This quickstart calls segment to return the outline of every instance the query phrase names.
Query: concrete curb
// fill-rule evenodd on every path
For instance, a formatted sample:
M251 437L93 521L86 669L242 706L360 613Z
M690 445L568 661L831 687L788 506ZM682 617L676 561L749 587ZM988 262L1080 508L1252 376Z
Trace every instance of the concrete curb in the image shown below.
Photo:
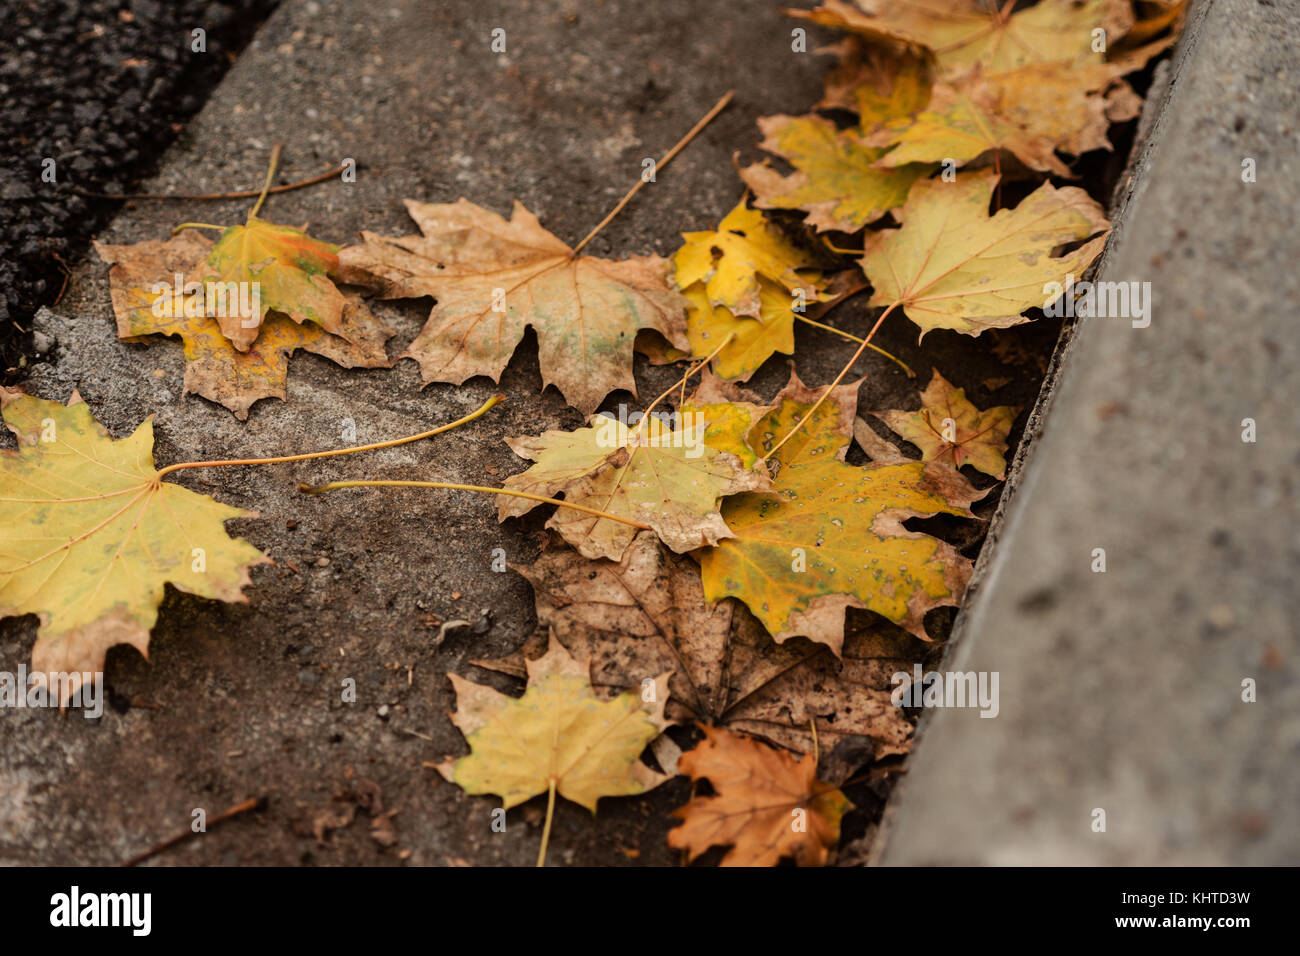
M960 616L946 670L1000 673L1000 715L988 721L974 709L941 709L926 717L906 781L894 794L875 859L882 864L1277 864L1300 861L1300 815L1292 795L1300 788L1300 643L1294 623L1300 604L1291 579L1300 561L1294 479L1298 438L1292 396L1300 384L1300 351L1286 328L1300 284L1292 264L1299 247L1289 217L1298 206L1296 57L1300 7L1294 0L1242 5L1205 0L1192 11L1149 142L1140 149L1099 279L1152 283L1151 326L1137 329L1125 318L1086 318L1058 360L1059 385L1038 408L1018 461L1018 488L985 547L976 586ZM1242 182L1243 159L1255 159L1257 182ZM1256 422L1258 441L1241 439L1246 418ZM1257 703L1243 702L1245 680L1254 681ZM1105 549L1105 573L1094 572L1096 547Z

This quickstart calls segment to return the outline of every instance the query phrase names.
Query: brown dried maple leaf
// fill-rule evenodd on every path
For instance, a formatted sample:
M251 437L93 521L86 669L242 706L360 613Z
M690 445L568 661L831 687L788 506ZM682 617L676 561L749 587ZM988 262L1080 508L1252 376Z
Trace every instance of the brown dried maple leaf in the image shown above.
M340 254L340 274L346 281L373 286L383 298L434 297L437 301L424 328L401 357L417 360L424 382L461 383L478 374L498 380L528 327L536 329L543 385L555 384L569 404L590 415L610 392L621 389L637 394L631 363L638 330L653 329L679 350L690 348L685 332L685 299L670 286L668 261L656 256L638 256L619 261L576 255L569 246L549 231L518 201L510 220L463 199L449 205L406 201L407 209L422 234L392 239L365 232L362 245L345 248Z
M790 754L720 729L701 726L706 739L679 759L679 771L697 781L707 778L716 795L696 797L673 813L684 822L668 833L669 846L685 850L692 861L714 845L732 846L721 866L775 866L783 856L791 858L800 866L823 866L839 840L840 820L854 806L838 789L816 778L816 760L810 754L797 761Z
M954 388L936 369L929 384L921 396L922 408L918 411L891 410L871 413L922 451L922 460L944 462L958 468L968 464L980 471L1000 480L1005 478L1007 439L1019 407L1001 406L980 410L966 398L964 389Z
M514 567L533 584L539 630L520 652L507 658L475 661L481 666L523 677L524 661L544 650L547 631L578 658L590 661L592 680L599 693L612 694L642 687L645 679L671 670L667 716L675 722L703 719L755 734L802 753L813 750L812 724L826 749L848 738L869 738L875 759L908 751L913 726L890 700L891 675L914 662L903 644L910 639L878 629L853 631L845 642L840 662L826 647L797 637L778 646L739 602L729 599L714 604L705 599L698 565L688 557L671 553L649 532L640 533L621 561L589 560L566 548L546 550L533 565Z

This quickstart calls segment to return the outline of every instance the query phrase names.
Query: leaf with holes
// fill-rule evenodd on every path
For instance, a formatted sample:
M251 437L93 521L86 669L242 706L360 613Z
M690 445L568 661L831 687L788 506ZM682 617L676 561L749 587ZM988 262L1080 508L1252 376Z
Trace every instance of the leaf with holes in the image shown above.
M743 200L719 223L718 230L684 233L685 244L674 254L675 279L679 288L685 289L702 282L709 302L727 309L735 315L761 318L761 278L765 278L792 293L802 293L805 301L815 301L820 295L820 277L808 255L765 220L759 211L747 207Z
M911 667L908 635L888 635L883 628L854 630L847 638L840 661L825 646L797 638L777 645L744 607L734 600L711 602L705 599L699 566L689 557L673 554L650 532L640 532L620 561L590 560L563 546L546 550L533 564L515 567L533 586L539 630L522 650L508 658L473 661L480 666L523 677L525 660L544 651L547 631L579 658L590 661L593 681L601 695L638 691L645 676L672 671L666 717L675 722L702 720L758 735L802 753L813 750L812 724L826 749L847 738L869 738L874 758L907 752L913 728L903 711L891 703L892 674Z
M944 541L903 527L903 520L942 513L972 518L968 505L981 496L960 473L919 462L853 467L842 461L851 440L858 384L840 386L772 460L776 465L772 492L737 496L724 504L723 516L734 535L700 554L706 596L711 600L735 596L744 602L778 642L801 635L841 653L845 634L845 612L850 606L870 610L928 641L922 620L929 609L959 603L971 570L970 562ZM751 434L751 443L761 451L773 448L810 410L820 394L793 378Z
M153 461L153 421L147 418L129 438L113 441L75 393L67 406L0 389L4 422L18 440L18 450L0 452L0 615L37 614L41 622L32 656L32 671L79 674L102 671L106 651L116 644L130 644L147 656L150 633L167 583L189 594L230 602L243 602L251 566L269 561L255 546L225 533L226 520L256 516L159 479Z

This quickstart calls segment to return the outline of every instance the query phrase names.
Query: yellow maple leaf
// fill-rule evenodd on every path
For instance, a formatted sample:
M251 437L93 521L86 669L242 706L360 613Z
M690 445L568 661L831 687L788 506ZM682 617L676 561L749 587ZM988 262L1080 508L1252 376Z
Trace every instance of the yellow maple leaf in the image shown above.
M1104 234L1058 257L1050 256L1055 247L1091 237L1109 227L1101 206L1081 189L1043 184L1014 208L987 214L998 176L991 170L959 175L955 181L927 180L916 183L901 214L902 228L868 233L860 263L875 289L871 306L899 306L924 333L942 327L975 336L987 329L1008 327L1028 321L1022 312L1047 305L1047 284L1079 277L1103 248Z
M394 331L374 316L356 294L345 295L338 336L313 323L297 323L275 311L262 320L257 339L247 351L238 351L222 332L217 320L208 316L201 296L185 296L186 279L209 253L213 242L188 230L164 242L147 241L130 245L94 244L101 258L113 266L109 273L111 296L120 339L137 342L154 333L182 338L185 359L184 392L198 394L231 410L240 421L246 419L251 405L266 397L285 399L289 358L298 349L314 352L345 367L381 367L389 364L384 345ZM181 276L182 292L178 298L173 284L175 276Z
M470 794L500 795L506 810L546 792L550 797L539 865L544 857L556 794L595 812L600 797L639 795L669 779L640 762L641 751L667 726L662 713L667 697L667 673L655 679L654 703L645 703L642 693L626 693L606 702L593 695L587 664L574 660L560 643L552 641L546 655L527 663L528 685L522 698L513 698L450 673L458 705L451 718L469 743L471 754L436 766L443 777Z
M774 467L773 492L740 495L725 502L721 513L734 535L699 554L705 593L710 601L732 596L744 601L777 642L801 635L841 653L847 607L870 609L925 640L924 614L932 608L960 602L971 564L946 542L902 527L906 518L942 513L970 517L969 504L981 495L959 473L918 462L853 467L843 462L852 434L858 384L838 387L770 463ZM821 391L808 388L794 376L749 436L759 452L773 448L812 408Z
M767 222L759 211L747 207L743 200L719 222L718 230L684 233L685 244L674 254L675 279L679 288L686 289L697 283L703 283L708 300L738 316L761 317L761 276L793 293L801 293L806 302L817 300L820 288L819 277L808 255Z
M690 303L687 314L687 328L693 355L698 358L709 356L728 335L733 336L711 360L714 373L725 379L747 380L775 353L792 354L794 350L794 315L790 294L779 286L766 280L760 280L761 310L759 319L736 315L725 307L711 305L702 284L697 283L686 290L685 294Z
M935 369L931 381L921 396L922 408L918 411L889 410L871 413L921 450L923 461L943 461L957 469L967 464L999 480L1005 478L1007 439L1019 407L1002 406L981 410L966 398L964 389L956 389Z
M6 426L18 437L18 451L0 451L0 617L31 613L40 615L40 626L32 657L32 671L79 674L102 671L107 648L128 643L147 656L149 637L166 584L196 596L241 603L251 566L270 561L250 543L226 535L224 521L254 515L159 479L154 466L152 419L146 419L131 436L114 442L75 393L67 406L0 388L0 406Z
M424 381L458 384L478 374L498 381L528 327L536 329L543 385L554 384L570 404L589 415L612 390L624 389L636 395L631 359L638 330L655 329L677 348L686 348L683 298L670 288L668 263L656 256L639 256L619 261L577 255L517 201L510 220L463 199L450 205L406 201L407 209L422 235L394 239L363 232L364 244L343 249L341 260L344 280L377 286L383 298L433 296L437 301L424 328L401 357L417 360Z
M765 137L760 147L787 160L796 171L784 177L766 164L754 164L739 171L742 178L754 190L756 206L766 209L799 209L808 213L807 222L819 231L834 230L853 233L902 205L912 184L935 167L919 163L889 162L889 169L877 165L887 150L867 145L851 131L840 131L829 120L816 116L791 117L781 115L761 118L758 123Z
M839 840L841 818L854 807L840 790L816 778L816 759L811 753L798 760L788 753L726 730L700 725L706 739L680 758L678 768L695 782L707 778L716 795L696 797L673 813L684 822L668 833L669 846L686 850L691 861L714 845L731 847L721 866L774 866L785 856L802 866L823 866Z

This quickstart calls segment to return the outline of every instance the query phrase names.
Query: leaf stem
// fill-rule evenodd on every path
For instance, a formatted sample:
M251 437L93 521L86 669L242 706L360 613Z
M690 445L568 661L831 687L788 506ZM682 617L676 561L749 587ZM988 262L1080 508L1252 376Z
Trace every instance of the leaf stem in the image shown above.
M795 312L795 319L809 325L840 336L846 339L860 343L865 342L862 338L832 326L824 324ZM888 359L892 361L905 371L909 378L916 378L915 372L909 366L896 356L875 344L868 344L869 348Z
M725 93L706 115L699 120L693 128L656 163L655 168L656 173L666 167L671 160L710 122L728 105L734 95L734 90ZM648 181L643 178L638 178L637 182L623 197L608 215L585 237L572 249L571 256L575 256L584 247L606 226L615 218L635 195Z
M864 249L845 249L838 247L827 238L823 238L823 243L829 250L839 255L852 256L863 256Z
M678 405L685 404L684 393L686 384L690 377L700 370L720 352L728 344L735 334L734 329L726 335L721 343L707 356L701 359L687 370L680 379L657 397L647 408L637 426L638 432L642 432L644 427L655 407L680 386L681 390L681 399Z
M93 192L72 187L71 192L92 198L114 201L154 200L199 201L254 198L260 195L259 189L199 194L133 193L110 194ZM299 189L320 183L341 174L347 167L339 166L324 173L294 183L275 186L266 191L268 195Z
M171 234L175 235L181 231L188 228L203 229L211 229L225 232L228 227L219 225L194 222L187 222L179 225L173 229Z
M282 143L277 142L273 146L264 185L254 206L248 215L249 220L254 218L266 200L273 178L278 167L282 149Z
M317 486L310 486L304 483L297 486L300 493L317 494L339 489L365 487L401 487L458 490L516 497L567 508L605 519L625 524L640 530L652 530L649 525L596 509L562 500L504 488L442 482L407 480L347 480L331 482Z
M505 396L498 393L473 412L455 421L421 433L398 439L340 449L286 456L252 459L216 460L179 463L167 466L155 473L157 478L178 470L193 468L271 464L329 457L385 448L412 442L446 432L473 421L504 400Z
M537 864L540 869L544 865L554 813L556 790L556 779L552 776L549 781L547 810Z
M764 462L770 461L779 449L793 437L817 411L831 393L840 383L863 353L887 316L903 301L899 299L886 308L852 357L828 387L827 386L809 411L772 449L765 457Z

